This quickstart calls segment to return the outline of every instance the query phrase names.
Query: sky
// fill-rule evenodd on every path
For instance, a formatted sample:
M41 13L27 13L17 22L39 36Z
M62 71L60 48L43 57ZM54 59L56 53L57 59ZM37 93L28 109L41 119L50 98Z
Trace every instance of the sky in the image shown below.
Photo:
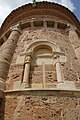
M32 3L32 0L0 0L0 27L6 17L10 14L11 11L19 7L20 6L21 6L27 3ZM74 13L77 17L79 20L80 22L80 0L45 0L44 1L48 1L57 3L62 5L66 7L72 11L73 13L74 11ZM38 1L42 1L44 0L35 0L38 2Z

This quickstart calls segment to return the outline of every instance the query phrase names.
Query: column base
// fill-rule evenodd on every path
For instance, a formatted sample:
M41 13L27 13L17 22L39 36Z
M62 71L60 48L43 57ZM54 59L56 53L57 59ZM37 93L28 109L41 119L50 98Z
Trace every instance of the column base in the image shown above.
M29 88L29 85L25 82L21 83L21 81L16 81L13 85L13 90L19 90Z
M59 83L57 86L58 89L67 90L76 90L75 82L73 81L67 81L69 80L62 82L64 83Z
M26 83L28 82L24 82L23 81L22 86L24 86L25 90L27 88L29 88L29 84Z
M57 82L57 84L65 83L63 82L65 81L61 81Z

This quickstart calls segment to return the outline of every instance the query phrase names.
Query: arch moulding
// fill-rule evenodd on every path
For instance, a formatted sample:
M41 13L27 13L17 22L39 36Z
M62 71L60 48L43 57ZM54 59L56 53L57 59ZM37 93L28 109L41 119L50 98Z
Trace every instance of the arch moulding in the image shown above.
M41 45L42 47L47 46L45 47L51 49L53 55L53 53L60 53L61 52L60 49L56 44L57 43L53 43L44 39L45 40L40 40L40 39L36 41L31 43L27 48L26 51L26 56L29 55L33 56L33 54L36 48L37 50Z

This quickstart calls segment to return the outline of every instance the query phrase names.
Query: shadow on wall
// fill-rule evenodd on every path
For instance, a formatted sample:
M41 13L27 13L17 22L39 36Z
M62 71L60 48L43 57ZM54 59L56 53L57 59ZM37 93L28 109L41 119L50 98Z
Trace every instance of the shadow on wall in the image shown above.
M4 114L5 102L5 98L0 98L0 120L4 120Z

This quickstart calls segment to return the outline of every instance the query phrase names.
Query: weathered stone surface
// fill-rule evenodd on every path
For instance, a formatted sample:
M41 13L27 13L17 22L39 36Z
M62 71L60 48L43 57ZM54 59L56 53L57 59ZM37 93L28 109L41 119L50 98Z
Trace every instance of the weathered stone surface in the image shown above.
M12 96L6 96L6 102L5 107L6 105L5 114L5 119L3 120L12 120L10 119L17 120L23 120L21 119L27 120L25 119L30 120L79 120L80 114L80 98L69 97L53 96L49 95L51 96L43 96L39 95L39 97L36 93L36 96L30 95L28 95L24 96L26 95Z
M59 31L54 31L51 29L47 30L49 29L45 29L45 31L42 27L41 29L33 30L27 30L27 29L23 31L21 37L20 35L19 41L17 45L17 47L13 57L12 64L15 64L17 59L20 54L23 54L23 56L25 56L25 54L22 53L25 53L26 50L30 43L31 44L33 42L38 41L42 39L44 40L44 39L53 43L55 43L60 47L61 51L65 53L67 58L67 62L63 63L61 63L61 68L62 72L63 80L74 81L75 81L75 82L79 80L80 74L80 70L78 58L76 58L76 55L74 50L70 42L69 37L67 34L63 33L63 35L60 31L58 32ZM38 67L36 66L34 67L33 65L31 66L30 79L34 79L38 84L40 82L43 77L43 74L41 75L41 73L37 72L36 73L36 68L38 72L39 71L41 71L40 70L40 66L39 69L39 70L38 69ZM16 75L18 71L19 70L15 68L14 73L13 71L13 75L15 73ZM12 79L11 77L10 77L12 73L10 71L9 74L9 79L6 80ZM53 78L56 79L56 73L54 76L52 73ZM22 78L22 77L20 77L19 79L21 82ZM46 76L48 76L48 74L46 71ZM38 81L37 78L38 80L37 76L39 76L39 79ZM41 77L42 75L42 77L41 79L40 75ZM51 79L51 77L48 78ZM14 79L17 80L17 78ZM49 70L49 65L48 68ZM77 42L76 44L78 44ZM22 57L24 58L26 57ZM33 70L32 68L33 66ZM10 80L12 81L14 80ZM24 66L23 67L24 69ZM47 71L47 68L46 69ZM42 72L42 69L41 70ZM46 80L47 82L47 79Z
M12 12L5 21L2 27L1 36L3 32L3 35L0 40L5 42L0 48L0 92L4 93L4 99L0 93L0 120L80 120L80 36L79 38L80 23L73 14L73 13L69 11L65 8L59 5L52 3L43 2L41 3L37 3L34 7L30 4L22 7ZM19 30L13 27L13 32L7 31L11 25L18 23L19 21L22 27L21 36ZM68 29L72 26L69 24L73 24L75 29ZM6 84L6 89L4 92L5 86ZM5 38L9 39L5 41Z
M0 78L3 83L1 87L0 86L0 90L4 90L5 88L5 81L6 81L9 70L9 69L12 59L16 46L19 36L20 32L19 34L19 31L14 30L14 32L13 30L9 37L7 41L1 46L0 51Z
M14 83L19 81L21 85L21 83L23 78L23 67L24 69L23 65L17 65L15 64L11 66L10 67L9 73L11 74L8 74L8 75L6 83L6 90L10 90L13 89Z
M69 38L69 37L67 34L56 31L54 31L51 29L45 29L45 30L43 28L32 31L33 30L27 30L23 31L21 36L20 36L18 44L14 54L11 66L9 71L8 78L6 82L6 90L15 90L26 89L25 85L23 84L20 86L23 79L24 71L24 64L18 64L18 61L20 54L23 55L24 60L25 58L25 52L27 48L31 43L44 39L48 41L50 41L57 44L61 50L61 51L65 53L67 58L67 62L63 63L61 63L61 69L64 82L57 85L57 83L56 72L55 67L47 65L46 66L45 68L46 74L45 73L46 79L46 88L64 89L71 90L71 89L76 90L76 88L80 89L78 82L80 74L80 70L78 58L76 56L74 49L71 44ZM6 96L5 103L5 119L3 120L13 120L11 119L18 120L23 120L21 119L28 120L73 120L79 120L80 118L80 108L79 101L80 103L80 98L76 97L68 97L65 95L67 94L62 92L62 93L65 97L60 96L56 96L46 95L41 96L41 95L22 95L16 96L18 95L10 96ZM34 61L33 64L32 63L30 71L29 82L28 80L30 86L29 87L41 89L43 88L43 68L40 64L39 66L34 65ZM53 74L53 70L54 72L56 74ZM73 95L71 94L71 92L69 96ZM71 83L68 82L72 81L71 82ZM76 85L75 83L76 81Z

